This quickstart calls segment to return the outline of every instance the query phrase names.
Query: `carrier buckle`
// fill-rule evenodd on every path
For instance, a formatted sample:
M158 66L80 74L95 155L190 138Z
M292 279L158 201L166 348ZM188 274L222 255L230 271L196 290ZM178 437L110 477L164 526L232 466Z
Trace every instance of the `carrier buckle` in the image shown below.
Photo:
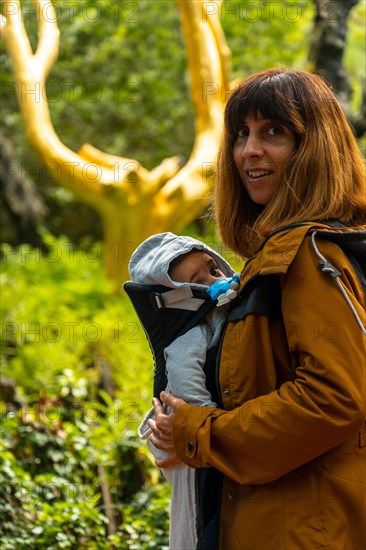
M156 292L150 292L149 295L149 299L152 306L155 311L158 311L165 308L165 304L161 294L160 294Z

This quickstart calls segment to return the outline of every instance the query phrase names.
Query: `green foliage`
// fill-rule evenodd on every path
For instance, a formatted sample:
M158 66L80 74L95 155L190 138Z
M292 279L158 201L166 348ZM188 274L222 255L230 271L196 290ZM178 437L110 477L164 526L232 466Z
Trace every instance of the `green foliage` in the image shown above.
M168 506L169 490L167 485L160 484L146 491L142 491L136 495L131 505L127 506L124 510L124 522L122 526L122 531L125 536L126 549L131 550L142 550L151 549L168 550L168 544L167 533L169 528L168 521Z
M127 435L125 444L119 443L119 453L109 456L109 462L113 469L107 468L110 488L120 486L119 494L112 490L115 504L115 516L123 519L116 534L107 538L106 533L107 518L104 513L100 482L97 472L97 463L101 458L96 448L92 446L88 426L79 421L74 424L63 423L59 416L55 427L47 419L50 412L38 407L38 419L31 418L23 410L18 413L5 416L2 423L1 436L0 473L1 479L0 534L3 550L15 550L32 547L40 550L69 548L77 550L81 548L154 548L157 541L161 548L167 542L169 489L167 485L145 486L133 497L128 481L133 467L138 461L139 446L136 441L132 447ZM119 463L122 457L129 465L128 469ZM144 546L135 545L137 536L139 542L144 541ZM150 504L147 512L143 510L144 503ZM136 485L133 494L137 492Z
M31 531L35 538L37 548L47 550L71 549L76 550L82 548L91 548L90 541L92 541L95 548L101 547L108 548L104 543L105 539L105 530L106 518L97 510L77 503L69 504L65 502L57 502L52 505L47 503L43 503L41 511L37 513L37 518Z
M3 288L1 306L2 310L3 356L3 374L12 376L20 382L28 395L35 389L53 390L55 376L71 371L77 379L72 393L96 397L95 390L103 376L110 374L117 384L116 397L121 400L126 412L124 420L134 422L134 416L149 397L147 392L151 379L151 355L142 330L126 297L111 297L111 285L105 280L101 264L102 248L99 244L77 251L67 240L57 241L48 238L49 251L47 256L24 245L16 251L10 248L3 263L1 279ZM142 363L147 367L136 377Z
M23 409L18 413L5 416L2 423L1 435L2 449L0 462L1 486L0 533L3 549L15 550L32 547L42 549L76 548L85 547L82 541L95 540L104 541L107 520L97 505L101 499L99 483L95 474L96 466L96 454L89 444L80 427L62 423L59 417L55 425L49 422L44 409L38 407L38 414L36 419Z
M151 514L158 509L144 540L153 548L155 536L166 541L168 516L167 509L168 487L160 487L159 473L144 443L137 438L136 431L143 412L150 406L153 362L145 337L125 296L111 296L109 284L105 281L97 246L76 251L66 239L58 241L48 236L49 250L48 256L24 246L15 251L8 247L3 259L1 280L2 292L2 340L1 345L2 375L16 381L17 393L14 403L2 406L1 440L2 448L0 468L1 479L0 538L5 549L32 548L42 549L81 548L134 548L134 536L141 528L138 502L145 497L151 503ZM120 530L111 538L106 537L107 521L103 496L101 467L113 501L113 513ZM139 516L133 518L133 509Z
M234 75L240 79L253 72L276 66L284 67L285 66L303 68L307 68L308 38L311 29L314 12L313 3L309 0L294 3L258 2L247 0L231 2L224 2L221 12L221 20L229 46L232 52L232 59Z
M361 2L351 11L349 24L352 31L347 34L347 47L345 53L345 57L344 61L350 76L350 82L353 92L352 101L351 103L356 112L362 108L362 86L366 86L365 48L366 9L366 2ZM364 135L364 141L366 139Z

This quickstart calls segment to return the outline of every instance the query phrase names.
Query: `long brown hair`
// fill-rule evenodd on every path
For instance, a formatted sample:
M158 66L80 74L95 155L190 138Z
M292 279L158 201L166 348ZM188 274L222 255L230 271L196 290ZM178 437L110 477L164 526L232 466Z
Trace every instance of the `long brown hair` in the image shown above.
M252 75L243 81L230 97L225 110L225 129L218 157L218 174L214 200L215 214L220 233L225 244L243 257L251 256L264 236L279 227L299 221L336 218L351 226L366 224L366 194L365 165L356 140L338 101L328 85L319 76L299 70L270 69ZM242 182L233 160L233 148L243 121L248 115L256 116L260 113L265 118L288 127L295 134L296 146L286 165L282 184L268 205L264 207L256 204L251 200Z

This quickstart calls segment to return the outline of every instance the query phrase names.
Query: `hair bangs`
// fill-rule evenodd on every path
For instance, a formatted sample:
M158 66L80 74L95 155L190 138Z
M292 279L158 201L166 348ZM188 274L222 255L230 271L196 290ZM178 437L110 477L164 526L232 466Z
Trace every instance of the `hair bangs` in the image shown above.
M245 119L249 116L256 118L263 117L274 122L280 123L287 127L296 134L302 133L302 125L300 122L298 103L295 97L294 89L288 76L285 78L283 73L266 74L253 82L250 78L235 90L229 100L226 109L226 127L230 140L234 142L241 127Z

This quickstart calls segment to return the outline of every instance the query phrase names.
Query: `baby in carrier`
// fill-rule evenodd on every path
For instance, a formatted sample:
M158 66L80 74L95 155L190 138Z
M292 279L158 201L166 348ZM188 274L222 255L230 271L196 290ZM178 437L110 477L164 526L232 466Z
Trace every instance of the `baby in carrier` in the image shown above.
M208 351L217 345L228 311L228 304L236 295L239 279L230 266L220 255L204 243L190 237L177 236L171 233L162 233L150 237L139 246L131 257L129 268L132 281L144 285L149 285L150 290L155 288L164 289L163 293L149 292L148 309L154 309L157 321L153 322L155 328L159 334L159 315L155 311L161 309L161 320L165 315L164 326L160 332L171 332L163 351L167 384L164 388L193 405L212 407L217 406L206 386L206 379L204 368ZM195 549L197 544L195 470L181 463L175 466L163 469L163 474L172 486L170 517L170 550ZM188 314L194 319L194 326L186 331L180 329L179 334L174 334L174 322L166 322L167 313L173 318ZM147 423L148 419L153 417L153 408L146 415L139 428L140 438L147 439L151 432ZM144 310L137 312L146 332L155 358L159 353L144 320ZM148 440L148 447L156 458L163 458L161 452ZM125 288L134 306L134 293L127 291L126 284Z

